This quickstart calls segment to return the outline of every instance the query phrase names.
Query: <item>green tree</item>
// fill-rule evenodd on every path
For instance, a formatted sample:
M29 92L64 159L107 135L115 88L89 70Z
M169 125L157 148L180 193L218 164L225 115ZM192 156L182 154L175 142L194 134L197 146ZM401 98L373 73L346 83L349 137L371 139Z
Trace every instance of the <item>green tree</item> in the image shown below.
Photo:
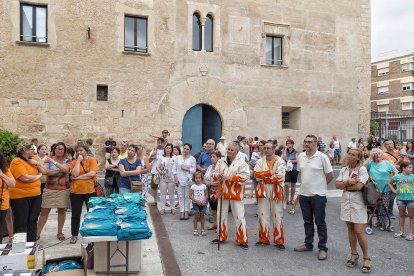
M370 122L370 134L374 136L374 137L378 137L379 125L378 121L372 120Z
M17 146L24 140L17 135L7 130L0 129L0 151L2 151L5 156L7 156L9 163L16 156L17 152Z

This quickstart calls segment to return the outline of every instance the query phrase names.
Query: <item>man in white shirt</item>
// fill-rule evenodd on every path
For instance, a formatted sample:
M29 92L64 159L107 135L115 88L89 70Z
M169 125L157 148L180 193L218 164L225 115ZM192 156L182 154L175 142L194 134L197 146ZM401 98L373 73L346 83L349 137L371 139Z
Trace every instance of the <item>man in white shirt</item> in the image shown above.
M220 138L220 142L218 143L217 144L216 148L220 153L221 151L222 156L224 156L226 154L227 150L227 143L225 143L225 136L221 136Z
M327 228L325 220L325 216L327 184L333 179L333 169L327 156L317 150L317 137L314 135L307 135L304 141L304 146L306 151L299 154L297 164L297 168L301 174L301 187L299 200L304 222L305 234L305 243L299 246L294 248L296 252L313 251L314 229L314 217L319 239L318 246L319 250L318 259L324 261L327 257Z
M356 139L357 138L351 138L351 140L348 145L347 147L347 151L348 153L349 149L353 148L357 148Z

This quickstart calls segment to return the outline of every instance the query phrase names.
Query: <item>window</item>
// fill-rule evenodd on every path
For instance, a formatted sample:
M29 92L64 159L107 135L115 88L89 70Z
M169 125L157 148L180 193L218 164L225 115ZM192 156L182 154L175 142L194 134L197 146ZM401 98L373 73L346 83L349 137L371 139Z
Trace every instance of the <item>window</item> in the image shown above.
M43 43L47 43L47 6L41 6L25 4L20 4L20 41L34 42Z
M205 24L204 29L204 50L208 52L213 52L213 18L210 14L208 15L207 15Z
M282 39L281 37L271 36L266 36L266 64L275 65L282 65Z
M382 69L378 69L377 74L377 76L385 76L389 74L389 68L380 68Z
M414 90L413 87L414 87L414 83L410 82L411 83L405 83L401 84L401 90L404 91Z
M108 85L97 85L97 101L108 101Z
M387 104L385 105L378 105L378 112L388 112L389 110L389 105Z
M290 113L288 112L282 112L282 129L289 129L290 127Z
M148 18L139 17L125 16L124 35L124 51L144 52L148 52L147 39L147 24Z
M198 13L194 13L193 16L193 51L201 51L202 43L202 27L201 23L200 16Z
M414 63L405 63L407 64L402 64L401 67L401 71L404 72L409 71L413 71L414 69Z
M377 87L377 93L380 94L385 94L389 92L389 86L383 86L381 87Z
M405 102L407 103L402 103L402 108L400 109L405 110L413 110L414 108L414 102Z

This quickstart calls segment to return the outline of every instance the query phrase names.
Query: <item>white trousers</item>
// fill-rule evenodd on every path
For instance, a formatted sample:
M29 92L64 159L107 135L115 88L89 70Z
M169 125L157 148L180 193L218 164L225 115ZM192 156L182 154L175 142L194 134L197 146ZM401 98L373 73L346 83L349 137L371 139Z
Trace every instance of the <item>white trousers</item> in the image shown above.
M189 193L190 188L187 184L187 186L179 186L178 189L179 200L180 212L188 212L190 208L190 204Z
M168 193L170 206L172 208L174 208L175 199L174 196L175 189L175 185L171 178L167 178L161 177L160 186L160 199L161 209L165 209L166 197Z
M243 201L229 200L223 200L222 205L221 217L220 224L220 240L226 241L228 237L228 214L229 204L231 207L236 229L236 243L241 244L248 244L248 238L246 226L246 221L244 215L244 205ZM217 205L217 217L219 220L220 214L220 200L218 200Z

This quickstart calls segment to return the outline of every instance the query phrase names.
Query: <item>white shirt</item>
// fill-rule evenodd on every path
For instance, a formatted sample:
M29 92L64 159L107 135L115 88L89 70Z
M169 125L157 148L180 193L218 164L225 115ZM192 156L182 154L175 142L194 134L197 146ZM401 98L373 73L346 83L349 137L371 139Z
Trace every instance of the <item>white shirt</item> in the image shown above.
M313 196L315 195L326 196L327 188L326 177L325 175L332 172L333 170L328 157L323 153L316 151L314 155L309 158L306 156L306 152L299 153L298 160L297 168L301 175L301 185L300 194L304 196Z
M160 158L162 158L164 154L164 149L157 149L156 152L156 157L155 157L153 165L151 171L152 174L158 174L158 172L156 168Z
M198 200L199 201L203 201L205 196L205 192L207 188L205 184L203 183L199 185L195 184L194 183L191 187L191 190L193 190L193 195L194 199Z
M335 149L339 149L340 148L340 144L338 140L333 140L333 144Z
M350 141L348 145L348 148L356 148L357 147L356 142L354 142Z
M173 167L173 174L177 176L180 186L187 186L192 177L196 170L196 161L194 157L193 156L189 156L188 158L184 160L182 156L183 155L181 155L174 158ZM183 165L189 169L190 169L190 173L181 169Z

